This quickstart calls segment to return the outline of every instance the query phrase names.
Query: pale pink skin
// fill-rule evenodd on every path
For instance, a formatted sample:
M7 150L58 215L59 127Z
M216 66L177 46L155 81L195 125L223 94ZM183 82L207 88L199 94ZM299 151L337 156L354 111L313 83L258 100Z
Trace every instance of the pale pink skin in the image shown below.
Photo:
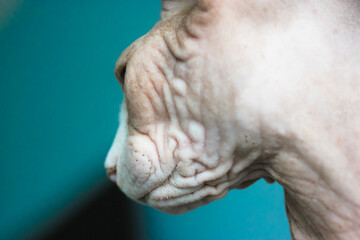
M115 71L124 91L125 97L119 130L105 164L110 176L129 197L165 212L176 214L185 212L225 196L230 189L246 187L260 178L277 182L284 187L287 212L293 239L360 239L360 16L360 3L356 0L197 0L171 0L162 2L162 19L149 33L132 44L119 58Z

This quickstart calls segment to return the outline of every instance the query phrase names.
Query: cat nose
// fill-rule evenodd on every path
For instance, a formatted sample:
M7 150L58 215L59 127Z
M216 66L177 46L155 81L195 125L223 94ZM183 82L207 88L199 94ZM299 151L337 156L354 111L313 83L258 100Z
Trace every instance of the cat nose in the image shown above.
M111 181L116 183L117 173L116 175L117 170L116 172L116 167L114 166L112 167L108 167L106 168L106 172L108 177Z
M117 171L116 167L117 163L117 153L116 148L112 147L109 152L106 158L105 162L105 166L106 172L108 177L111 181L116 183L117 177Z

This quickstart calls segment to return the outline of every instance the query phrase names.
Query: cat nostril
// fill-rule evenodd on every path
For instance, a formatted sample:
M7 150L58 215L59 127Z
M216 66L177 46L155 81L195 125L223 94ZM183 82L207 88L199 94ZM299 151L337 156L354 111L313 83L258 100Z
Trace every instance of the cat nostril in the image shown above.
M108 176L111 181L116 183L116 177L117 179L116 171L116 167L109 167L111 168L107 168L106 171Z
M124 86L125 82L126 72L126 68L127 66L125 65L121 67L120 66L118 70L116 70L116 74L115 74L121 86Z
M120 74L120 76L124 84L126 72L126 65L122 70Z

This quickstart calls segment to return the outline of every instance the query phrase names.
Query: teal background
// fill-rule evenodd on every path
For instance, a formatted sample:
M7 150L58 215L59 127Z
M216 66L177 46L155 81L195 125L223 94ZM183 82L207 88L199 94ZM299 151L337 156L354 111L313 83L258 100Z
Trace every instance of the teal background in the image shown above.
M20 3L16 9L7 14L7 19L0 29L0 239L16 239L31 238L34 234L50 229L67 216L97 191L106 180L103 162L116 130L119 106L123 96L113 73L114 64L122 51L134 40L144 34L159 20L160 1L132 0L103 1L87 0L72 1L66 0L43 1L37 0L29 0ZM282 189L277 184L269 185L261 181L250 188L242 191L233 191L224 199L180 216L170 216L149 208L137 206L134 212L144 224L144 234L150 239L290 239L285 213Z

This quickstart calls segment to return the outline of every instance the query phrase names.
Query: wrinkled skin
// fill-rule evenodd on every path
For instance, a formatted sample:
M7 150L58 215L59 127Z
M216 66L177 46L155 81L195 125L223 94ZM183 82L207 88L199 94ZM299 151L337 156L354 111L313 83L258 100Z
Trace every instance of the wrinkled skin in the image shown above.
M360 66L359 27L360 6L359 1L341 1L219 0L171 0L162 2L161 21L146 35L138 40L122 53L116 65L115 73L122 86L125 96L120 118L120 127L105 163L109 175L127 196L165 212L179 214L224 197L230 189L245 188L261 178L271 182L276 181L284 187L287 212L293 239L360 239Z

